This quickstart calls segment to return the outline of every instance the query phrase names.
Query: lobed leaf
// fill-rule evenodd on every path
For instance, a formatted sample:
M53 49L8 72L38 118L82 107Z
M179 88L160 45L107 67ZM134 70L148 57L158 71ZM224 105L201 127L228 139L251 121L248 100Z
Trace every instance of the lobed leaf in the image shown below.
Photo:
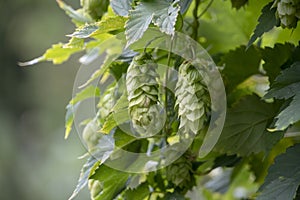
M216 149L222 152L230 154L237 154L242 156L246 156L252 153L268 152L283 136L281 132L271 133L267 131L269 121L274 117L276 111L276 107L272 104L267 103L261 100L256 96L246 96L232 108L228 110L227 116L223 130L219 140L216 146Z
M132 0L110 0L110 5L115 13L120 16L128 17L127 16L129 15L129 11L131 8Z
M157 1L159 0L150 1L140 2L135 8L135 9L129 12L129 20L127 21L125 27L126 29L127 47L140 39L148 28L151 22L152 22L159 27L161 31L170 35L173 35L175 31L174 27L176 22L177 16L180 9L179 5L177 0L172 3L166 0Z
M101 165L95 172L95 174L90 178L100 181L103 187L103 189L101 192L95 200L113 199L125 188L126 184L127 181L130 176L130 174L123 172L110 168L105 165Z
M260 52L258 51L260 50L255 47L251 47L246 50L246 46L241 46L233 50L229 51L228 53L223 56L220 64L225 64L225 69L224 67L223 74L225 75L225 79L227 92L228 92L232 91L235 87L251 76L258 73L259 71L259 67L261 59Z
M261 193L256 200L267 200L272 199L276 200L287 199L293 199L296 195L296 191L300 184L300 161L299 157L300 153L300 145L298 144L294 146L287 149L286 153L279 156L275 159L275 163L269 169L268 174L263 185L262 185L260 189Z
M260 16L258 20L258 24L255 29L254 32L249 41L247 47L248 48L254 43L257 38L261 37L264 33L269 31L275 26L278 24L278 21L275 14L277 9L272 7L273 3L274 2L271 2L265 6L262 10L262 14Z
M292 101L287 106L280 112L278 116L276 116L277 120L275 124L275 128L272 130L285 130L290 125L300 120L300 78L299 76L300 72L300 62L297 62L290 66L292 67L286 69L276 78L274 83L271 88L265 96L265 98L289 99Z

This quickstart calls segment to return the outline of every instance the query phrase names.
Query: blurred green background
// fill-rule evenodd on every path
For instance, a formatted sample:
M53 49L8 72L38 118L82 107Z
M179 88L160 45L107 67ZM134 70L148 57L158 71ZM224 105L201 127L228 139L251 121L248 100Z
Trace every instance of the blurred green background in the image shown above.
M29 67L22 68L17 65L17 61L26 61L41 55L52 43L69 40L64 35L71 33L74 28L65 14L58 6L55 0L20 0L16 1L6 0L0 0L0 61L1 65L0 78L0 200L36 200L54 200L67 199L71 194L76 184L83 161L76 158L85 152L76 133L72 133L68 140L64 140L64 121L65 107L71 97L74 78L80 65L75 57L66 64L55 66L50 63L44 63ZM86 190L75 199L88 199ZM65 1L77 8L79 1Z

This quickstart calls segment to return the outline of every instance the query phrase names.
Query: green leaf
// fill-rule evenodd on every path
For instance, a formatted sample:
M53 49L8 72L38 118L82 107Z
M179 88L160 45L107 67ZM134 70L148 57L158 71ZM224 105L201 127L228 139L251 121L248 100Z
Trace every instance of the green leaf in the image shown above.
M103 33L107 33L113 31L123 29L125 25L126 20L127 19L121 16L110 16L112 17L108 17L101 20L100 22L96 23L98 25L98 29L90 35L92 36L90 37L96 37L97 39L97 36L103 34Z
M297 189L300 184L300 161L299 157L300 153L300 145L298 144L294 146L287 149L286 153L279 156L275 159L275 163L269 169L268 174L263 185L262 185L260 189L261 193L256 200L268 200L272 199L276 200L287 199L292 199L295 197Z
M110 5L115 13L120 16L124 16L125 17L129 15L129 11L131 8L131 6L132 0L110 0Z
M78 93L75 96L69 103L70 105L74 105L79 102L84 100L90 98L100 97L100 90L99 88L92 85L89 86L83 89Z
M76 11L70 6L65 3L61 0L56 0L61 9L63 9L66 13L73 21L76 25L81 25L83 24L92 22L93 21L89 18L81 14L80 12Z
M91 85L82 90L78 93L76 95L69 103L66 108L67 110L65 120L65 139L67 139L72 129L72 127L74 119L74 113L78 106L80 102L88 98L95 97L99 97L100 95L100 91L98 87L95 87Z
M281 68L290 58L292 55L295 48L293 44L288 43L282 44L277 43L273 48L269 47L265 47L261 52L262 56L262 58L265 62L263 66L264 70L266 71L269 78L269 81L272 83L276 77L280 74Z
M286 69L276 78L274 83L271 88L265 96L265 98L290 99L292 99L288 106L284 108L276 118L277 118L275 125L275 130L284 130L290 125L300 120L300 78L299 73L300 75L300 62L295 62L291 67Z
M78 182L78 183L74 191L69 199L70 200L74 199L81 190L87 185L89 177L91 176L91 171L92 173L97 166L98 168L99 162L99 161L93 157L89 157L87 161L84 165L82 169L81 170L80 176Z
M52 48L48 49L43 56L47 61L52 61L54 65L55 64L60 64L68 60L71 55L78 52L82 50L81 48L77 47L72 47L65 45L61 43L56 44L52 45Z
M238 9L239 9L244 6L248 3L248 0L231 0L232 7Z
M151 22L151 21L160 28L161 31L168 34L173 35L176 29L174 28L179 10L178 1L177 0L172 3L166 0L155 0L153 1L141 2L136 6L134 10L130 11L129 15L129 19L125 26L126 29L127 47L140 39L148 28Z
M77 28L75 32L69 35L66 35L70 37L81 38L86 38L90 37L90 35L98 29L98 26L94 24L87 24L87 25L79 27L80 28Z
M192 2L192 0L180 0L179 3L180 9L180 13L183 14L187 11L190 6Z
M127 181L130 176L130 174L113 169L108 167L104 165L101 165L95 172L95 174L90 178L100 181L103 187L103 189L99 196L94 200L108 200L113 199L125 188L126 184Z
M130 189L126 190L125 195L124 193L124 198L127 200L144 200L150 193L149 187L147 183L144 183L142 184L135 189Z
M175 31L175 27L177 17L180 10L180 8L178 4L177 4L179 0L175 0L170 6L170 3L167 1L160 1L159 4L161 7L161 8L157 10L154 14L152 21L155 25L159 27L162 32L167 34L170 35L174 35Z
M120 124L121 124L129 120L128 107L127 109L128 105L127 95L123 95L117 102L113 108L112 110L113 112L107 117L103 126L100 132L102 132L106 134L110 133L111 130Z
M224 68L223 73L225 76L225 81L227 88L226 88L228 93L229 92L233 90L237 85L241 83L246 79L255 74L258 74L259 70L259 67L261 59L259 50L255 47L250 47L247 51L245 46L242 46L238 48L230 51L222 57L221 64L225 64L225 70Z
M277 109L273 105L260 100L257 96L247 96L241 100L241 101L234 105L234 107L228 110L227 116L223 130L219 140L216 146L216 149L222 152L229 154L237 154L242 156L246 156L252 153L268 152L283 136L280 132L271 133L267 131L269 121L273 118Z
M265 6L262 10L262 14L260 16L258 20L258 24L255 29L254 32L249 41L247 47L251 46L255 41L257 38L261 37L264 33L269 31L275 26L278 24L278 21L275 14L276 12L276 8L272 8L273 2L271 2Z

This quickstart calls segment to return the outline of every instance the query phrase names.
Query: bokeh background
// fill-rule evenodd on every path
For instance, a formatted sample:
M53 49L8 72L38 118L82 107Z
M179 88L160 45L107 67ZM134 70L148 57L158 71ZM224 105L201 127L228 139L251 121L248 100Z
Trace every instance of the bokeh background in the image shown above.
M66 64L55 66L50 63L43 63L30 67L19 67L16 62L29 60L42 54L53 43L69 40L64 35L71 33L74 28L65 14L58 6L55 0L19 0L15 1L9 0L0 0L0 7L0 136L0 200L53 200L68 199L75 187L83 161L76 158L86 152L75 132L72 133L68 140L64 140L64 122L65 108L72 94L73 83L79 64L75 56ZM75 199L88 199L88 191L84 191ZM65 0L75 8L79 6L79 1Z

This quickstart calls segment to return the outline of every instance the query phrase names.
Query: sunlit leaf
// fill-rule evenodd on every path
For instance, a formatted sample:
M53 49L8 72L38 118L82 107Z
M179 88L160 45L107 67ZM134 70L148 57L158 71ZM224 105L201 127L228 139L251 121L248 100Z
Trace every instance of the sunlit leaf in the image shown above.
M127 16L129 15L129 11L131 8L131 6L132 0L110 0L110 4L113 10L117 15L122 16Z

